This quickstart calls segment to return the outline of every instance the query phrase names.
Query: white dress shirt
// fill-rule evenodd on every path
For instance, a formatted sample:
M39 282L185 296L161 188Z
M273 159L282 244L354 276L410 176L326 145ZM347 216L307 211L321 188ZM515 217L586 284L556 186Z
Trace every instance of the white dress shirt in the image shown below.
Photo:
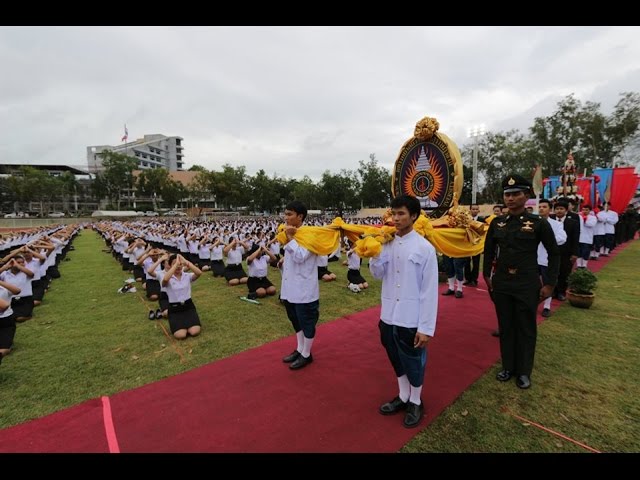
M284 259L282 273L282 280L280 296L282 300L286 300L291 303L302 304L308 303L319 300L319 284L317 276L317 270L318 256L298 244L296 240L293 239L284 246Z
M382 301L381 320L387 324L411 328L417 328L418 332L430 336L434 335L436 325L438 302L438 268L435 248L425 239L413 230L407 234L383 245L383 250L379 256L371 258L369 262L370 271L375 278L382 279Z
M562 221L551 218L546 218L551 227L554 233L558 246L565 244L567 239L567 235L564 229ZM543 266L548 266L548 253L541 241L538 245L537 254L537 261L538 265Z

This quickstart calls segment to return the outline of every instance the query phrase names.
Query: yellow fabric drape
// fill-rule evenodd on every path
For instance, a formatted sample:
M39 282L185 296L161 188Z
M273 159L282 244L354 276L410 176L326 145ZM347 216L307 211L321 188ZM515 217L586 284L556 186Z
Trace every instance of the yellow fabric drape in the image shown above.
M340 243L340 239L344 235L356 244L355 251L360 257L371 257L379 254L383 244L393 239L395 232L395 227L386 225L380 227L345 223L340 217L336 217L331 224L324 226L303 226L299 227L294 237L299 244L313 253L319 255L328 255L334 252ZM473 222L465 228L454 228L448 227L436 228L435 222L439 225L447 225L445 217L433 222L423 214L414 222L414 229L434 246L437 251L453 258L458 258L478 255L484 251L484 235L493 216L488 218L485 223L479 222ZM284 246L288 241L284 229L285 225L281 224L278 229L277 240Z

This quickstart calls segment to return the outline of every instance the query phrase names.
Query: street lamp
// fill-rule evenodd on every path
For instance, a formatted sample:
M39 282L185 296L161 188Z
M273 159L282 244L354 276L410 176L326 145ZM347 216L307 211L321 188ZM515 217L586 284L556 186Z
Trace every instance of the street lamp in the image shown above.
M484 124L480 124L469 129L468 133L468 137L474 138L473 162L472 169L472 204L476 204L476 196L478 188L477 170L478 156L478 138L486 133Z

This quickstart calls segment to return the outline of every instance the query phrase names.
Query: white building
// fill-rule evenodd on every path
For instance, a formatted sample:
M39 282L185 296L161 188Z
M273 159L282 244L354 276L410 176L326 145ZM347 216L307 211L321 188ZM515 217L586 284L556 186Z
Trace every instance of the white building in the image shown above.
M95 173L102 170L102 159L101 152L108 150L138 159L138 169L142 170L156 168L164 168L170 171L181 171L184 163L183 156L183 138L176 136L168 137L161 134L151 134L137 140L116 146L107 145L87 146L87 162L89 171Z

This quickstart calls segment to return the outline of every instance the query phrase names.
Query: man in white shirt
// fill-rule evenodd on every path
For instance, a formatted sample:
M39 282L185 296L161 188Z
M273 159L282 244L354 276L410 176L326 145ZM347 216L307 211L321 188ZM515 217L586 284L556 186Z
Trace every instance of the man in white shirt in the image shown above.
M558 246L564 245L567 240L567 235L561 222L550 217L551 207L551 202L547 199L540 199L538 207L540 217L546 219L551 226ZM538 266L543 285L549 283L548 270L548 253L542 242L538 243L537 258ZM544 300L541 316L548 317L551 315L551 307L552 297L549 297Z
M297 337L297 348L290 354L283 358L283 362L288 363L290 369L294 370L303 368L312 362L311 348L315 338L316 326L319 316L319 287L317 271L318 256L301 246L294 238L297 230L303 223L307 215L307 208L301 201L292 201L285 208L285 231L288 241L284 248L284 256L279 263L282 269L282 281L280 298L284 305Z
M396 374L400 394L380 407L379 412L384 415L390 415L406 409L403 425L408 428L417 426L425 413L421 396L427 357L426 345L435 332L438 301L438 269L435 249L429 242L413 230L413 225L420 214L420 202L414 197L402 194L391 201L392 218L396 229L395 239L385 244L379 256L371 258L369 264L372 275L378 279L382 279L382 307L379 325L381 340Z

